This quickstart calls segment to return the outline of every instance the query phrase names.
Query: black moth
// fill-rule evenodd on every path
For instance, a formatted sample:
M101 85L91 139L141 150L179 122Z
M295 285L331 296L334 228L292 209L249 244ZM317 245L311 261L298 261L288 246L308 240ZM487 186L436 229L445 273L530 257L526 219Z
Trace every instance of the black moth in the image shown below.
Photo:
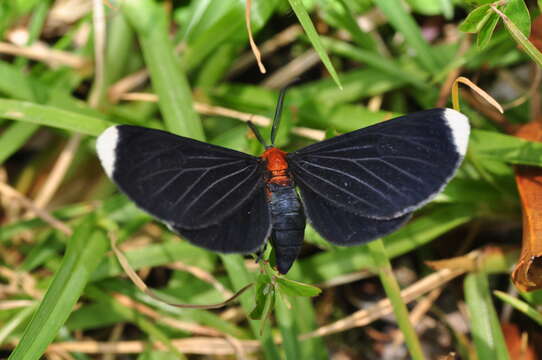
M467 117L453 109L432 109L403 116L323 141L288 154L268 145L264 154L258 157L158 130L126 125L113 126L104 131L97 140L97 152L107 174L129 198L139 206L195 245L221 253L252 253L261 249L269 236L275 249L277 268L280 273L286 274L295 260L302 244L306 218L323 237L333 244L347 246L362 244L393 232L408 220L412 212L426 203L439 193L454 174L466 152L470 128ZM271 140L273 145L278 116L276 115Z

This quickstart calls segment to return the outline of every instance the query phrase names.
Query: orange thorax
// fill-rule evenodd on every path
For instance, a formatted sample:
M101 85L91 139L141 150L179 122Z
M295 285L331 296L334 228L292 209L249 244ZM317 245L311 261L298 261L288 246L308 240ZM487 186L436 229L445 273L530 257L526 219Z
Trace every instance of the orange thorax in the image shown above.
M280 185L290 185L290 180L288 174L287 175L288 164L285 157L287 153L277 148L272 147L266 150L260 157L265 160L267 165L267 169L270 173L271 177L268 181L270 183L274 183Z

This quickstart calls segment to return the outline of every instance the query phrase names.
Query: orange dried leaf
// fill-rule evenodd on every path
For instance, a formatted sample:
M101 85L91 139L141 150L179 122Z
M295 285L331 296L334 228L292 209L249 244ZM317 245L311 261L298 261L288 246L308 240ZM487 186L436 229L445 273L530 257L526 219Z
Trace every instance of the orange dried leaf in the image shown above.
M512 279L516 287L522 291L531 291L542 288L542 168L526 166L517 166L515 171L516 173L516 182L520 196L523 216L523 232L522 249L520 258L512 274ZM542 123L538 122L533 122L522 126L517 132L516 136L532 141L542 141Z
M501 326L502 328L509 354L511 359L536 360L537 358L533 349L532 346L529 346L526 341L526 337L522 337L518 328L515 324L507 323L503 323Z
M533 43L533 44L538 50L542 52L542 15L540 15L536 17L536 18L533 22L531 28L531 33L529 37L529 41Z

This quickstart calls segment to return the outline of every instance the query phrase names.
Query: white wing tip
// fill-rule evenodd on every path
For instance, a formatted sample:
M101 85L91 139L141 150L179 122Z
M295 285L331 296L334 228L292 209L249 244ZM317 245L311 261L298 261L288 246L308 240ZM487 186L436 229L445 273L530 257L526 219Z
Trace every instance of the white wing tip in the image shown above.
M116 157L116 148L118 141L118 130L116 126L111 126L104 131L97 139L96 146L97 153L103 168L109 177L112 177L114 169Z
M469 138L470 131L470 127L468 119L465 115L455 110L447 108L444 112L443 116L448 125L452 132L452 136L458 153L462 156L464 156L467 150Z

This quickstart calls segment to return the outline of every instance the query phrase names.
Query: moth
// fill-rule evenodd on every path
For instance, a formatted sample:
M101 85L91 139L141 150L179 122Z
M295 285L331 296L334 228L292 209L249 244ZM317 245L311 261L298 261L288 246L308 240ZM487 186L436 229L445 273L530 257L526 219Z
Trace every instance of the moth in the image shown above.
M406 222L414 211L433 199L452 178L466 153L470 128L467 117L453 109L431 109L402 116L316 143L288 154L273 146L282 106L282 91L274 122L270 143L259 157L158 130L128 125L116 125L105 130L97 139L97 152L106 173L119 188L142 209L167 225L170 229L197 246L221 253L252 253L261 250L269 237L275 250L277 270L283 274L287 273L300 252L307 219L321 236L336 245L349 246L365 243L393 232ZM261 136L252 125L258 139L264 143Z

